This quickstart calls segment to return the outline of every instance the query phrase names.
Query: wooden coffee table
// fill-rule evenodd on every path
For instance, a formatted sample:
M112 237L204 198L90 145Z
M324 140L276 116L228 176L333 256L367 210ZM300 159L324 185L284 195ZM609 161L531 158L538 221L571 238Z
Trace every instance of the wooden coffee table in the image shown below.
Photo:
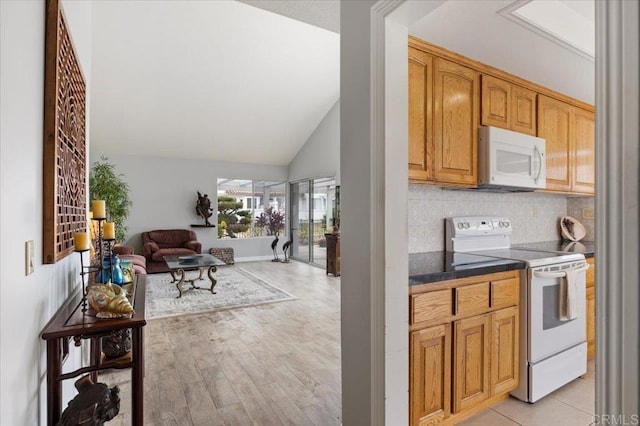
M182 296L183 292L182 285L186 282L192 286L186 290L203 289L193 283L197 280L203 280L203 272L207 268L207 274L211 282L210 290L212 294L216 294L214 288L217 283L213 275L217 270L217 266L227 265L217 258L209 254L199 254L188 256L164 256L163 258L169 268L172 278L172 282L176 282L176 286L179 292L178 299ZM198 270L200 275L196 278L190 279L186 279L186 271L193 271Z

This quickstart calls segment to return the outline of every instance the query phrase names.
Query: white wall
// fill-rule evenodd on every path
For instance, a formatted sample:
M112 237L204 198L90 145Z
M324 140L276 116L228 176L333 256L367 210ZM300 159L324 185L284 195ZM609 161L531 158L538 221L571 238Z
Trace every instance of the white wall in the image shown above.
M0 284L0 425L33 425L46 423L46 343L39 338L43 328L66 299L79 288L79 260L75 253L52 265L42 265L42 189L43 131L44 31L45 1L1 1L0 6L0 176ZM69 2L64 5L88 88L90 85L90 2ZM34 239L35 251L35 273L25 277L25 243ZM79 351L73 351L64 368L80 365ZM66 399L72 395L72 381L67 381L64 387Z
M288 169L289 181L294 181L306 178L327 177L336 177L336 184L340 185L340 101L338 100L323 119L306 142L291 162Z
M567 198L562 195L539 193L493 193L464 190L453 190L427 185L409 185L409 253L444 250L444 218L457 216L492 215L507 217L512 220L513 225L512 244L556 240L560 239L558 219L567 214Z
M190 224L202 224L204 220L195 213L197 191L209 195L212 200L217 192L217 178L228 178L260 179L278 181L287 181L287 167L199 160L177 159L161 157L113 154L91 151L91 163L99 160L101 155L105 155L110 163L114 164L117 173L122 173L130 188L130 198L133 203L126 224L128 229L125 244L134 247L137 253L141 253L141 232L157 229L191 229L195 231L205 253L212 247L233 247L236 261L249 260L272 257L271 245L272 237L264 237L252 239L217 239L217 228L191 228ZM216 211L209 222L217 224ZM281 245L287 240L281 238Z
M374 347L372 328L372 254L372 231L373 215L379 212L379 206L373 206L371 176L372 172L371 133L372 127L370 86L371 82L370 49L370 9L376 0L365 0L354 2L341 2L341 111L340 150L342 183L341 188L341 252L342 270L341 283L342 411L344 425L374 425L373 413L375 409L372 378Z

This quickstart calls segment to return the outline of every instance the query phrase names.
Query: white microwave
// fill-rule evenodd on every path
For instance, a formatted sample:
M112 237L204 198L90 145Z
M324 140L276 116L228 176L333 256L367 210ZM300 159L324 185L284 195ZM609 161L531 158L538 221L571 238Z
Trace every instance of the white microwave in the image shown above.
M546 189L546 164L545 149L546 143L545 139L491 126L482 126L479 128L478 183L478 189L490 189L502 191L532 191L536 189Z

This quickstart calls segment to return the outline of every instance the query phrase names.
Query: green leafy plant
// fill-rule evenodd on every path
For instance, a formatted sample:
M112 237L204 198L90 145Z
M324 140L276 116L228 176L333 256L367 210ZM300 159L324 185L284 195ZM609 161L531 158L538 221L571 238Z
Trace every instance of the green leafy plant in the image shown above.
M115 173L115 166L109 163L107 157L101 156L99 161L93 163L89 175L89 192L90 200L105 200L106 204L106 208L107 220L114 223L116 228L116 241L123 242L126 236L127 227L123 224L129 214L129 209L133 204L129 198L129 188L127 183L124 179L124 175Z
M246 232L251 226L251 210L241 210L243 206L242 201L238 201L236 197L227 195L218 195L218 222L219 228L222 221L226 222L226 231L227 235L233 238L236 233Z

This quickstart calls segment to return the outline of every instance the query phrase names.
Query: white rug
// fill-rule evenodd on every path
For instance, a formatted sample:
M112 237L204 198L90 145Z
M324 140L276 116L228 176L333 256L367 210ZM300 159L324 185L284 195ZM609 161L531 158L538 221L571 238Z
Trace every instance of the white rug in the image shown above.
M183 293L182 298L175 298L179 295L175 283L171 282L170 273L152 274L147 275L146 292L146 319L155 319L183 315L209 312L217 310L251 306L255 305L296 299L296 297L265 281L239 266L220 266L214 274L217 284L214 290L218 294L213 294L209 291L211 283L205 271L202 282L197 280L193 283L202 289L185 291L192 286L186 282L182 285ZM198 277L198 271L189 271L186 278Z

